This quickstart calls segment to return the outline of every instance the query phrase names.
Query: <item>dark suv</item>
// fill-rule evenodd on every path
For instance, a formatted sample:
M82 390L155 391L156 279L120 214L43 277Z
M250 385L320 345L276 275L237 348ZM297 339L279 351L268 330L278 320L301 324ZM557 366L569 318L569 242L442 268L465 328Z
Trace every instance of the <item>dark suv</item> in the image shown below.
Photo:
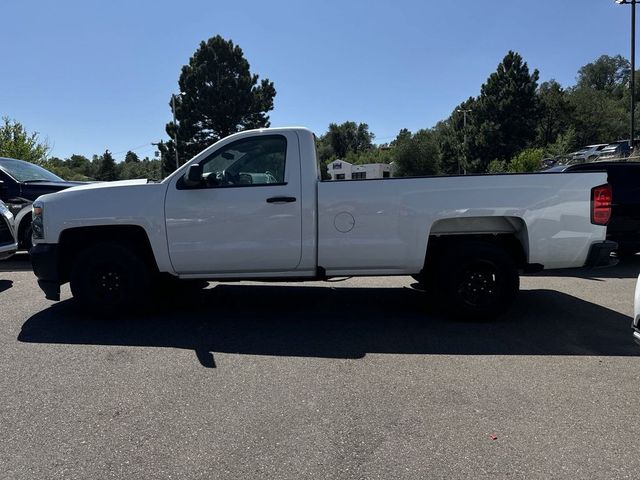
M0 198L14 215L19 248L26 249L31 248L31 204L38 196L59 191L82 183L80 182L69 182L64 180L45 169L32 163L14 159L0 157Z
M619 246L618 252L619 256L627 256L640 252L640 162L610 161L603 161L566 166L562 171L567 172L590 171L606 171L608 175L608 182L612 187L613 199L612 214L610 222L607 228L607 239L617 242ZM554 167L553 171L559 171L559 167Z
M630 149L629 142L625 140L621 140L610 144L603 148L599 153L597 160L601 161L619 159L628 157L630 154Z

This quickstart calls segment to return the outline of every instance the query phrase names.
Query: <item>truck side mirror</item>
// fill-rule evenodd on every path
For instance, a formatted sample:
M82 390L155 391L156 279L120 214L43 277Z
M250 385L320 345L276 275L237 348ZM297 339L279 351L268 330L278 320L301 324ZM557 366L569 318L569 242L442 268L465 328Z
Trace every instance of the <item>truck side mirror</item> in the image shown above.
M193 187L201 185L202 181L202 176L203 170L201 165L196 163L197 164L191 164L187 169L183 177L183 181L186 187Z

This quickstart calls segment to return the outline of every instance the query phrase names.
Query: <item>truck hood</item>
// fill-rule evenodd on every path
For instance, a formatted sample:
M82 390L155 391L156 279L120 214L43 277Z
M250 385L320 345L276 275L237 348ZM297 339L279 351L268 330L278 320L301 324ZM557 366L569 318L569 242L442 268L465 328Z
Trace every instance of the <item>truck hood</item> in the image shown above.
M113 189L124 189L128 190L137 187L139 188L144 185L160 185L158 184L148 184L147 179L135 179L133 180L127 180L107 182L97 182L80 184L70 188L61 191L40 196L39 200L58 203L62 202L81 201L77 198L84 198L85 193L90 199L101 198L110 200L117 196L123 196L120 192L116 193Z
M135 179L131 180L126 180L106 182L99 182L87 183L79 185L66 189L65 192L75 192L85 190L90 190L105 189L130 186L147 184L149 180L145 179Z

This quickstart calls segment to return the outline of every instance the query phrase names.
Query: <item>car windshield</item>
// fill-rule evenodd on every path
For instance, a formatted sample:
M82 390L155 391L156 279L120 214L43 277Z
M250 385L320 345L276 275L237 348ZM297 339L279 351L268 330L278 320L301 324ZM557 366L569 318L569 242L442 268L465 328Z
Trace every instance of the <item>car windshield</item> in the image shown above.
M31 163L19 160L4 158L6 159L0 159L0 168L17 181L22 182L27 182L50 181L57 182L64 181L61 178L41 167Z

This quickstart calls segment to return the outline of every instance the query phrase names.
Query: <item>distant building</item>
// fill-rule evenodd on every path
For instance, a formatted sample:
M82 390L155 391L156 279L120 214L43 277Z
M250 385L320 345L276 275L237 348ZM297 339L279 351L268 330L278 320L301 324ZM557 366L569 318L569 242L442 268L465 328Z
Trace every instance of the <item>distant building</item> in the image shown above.
M392 176L392 165L383 163L356 165L350 163L339 159L328 164L327 168L332 180L349 180L383 178L387 178Z

